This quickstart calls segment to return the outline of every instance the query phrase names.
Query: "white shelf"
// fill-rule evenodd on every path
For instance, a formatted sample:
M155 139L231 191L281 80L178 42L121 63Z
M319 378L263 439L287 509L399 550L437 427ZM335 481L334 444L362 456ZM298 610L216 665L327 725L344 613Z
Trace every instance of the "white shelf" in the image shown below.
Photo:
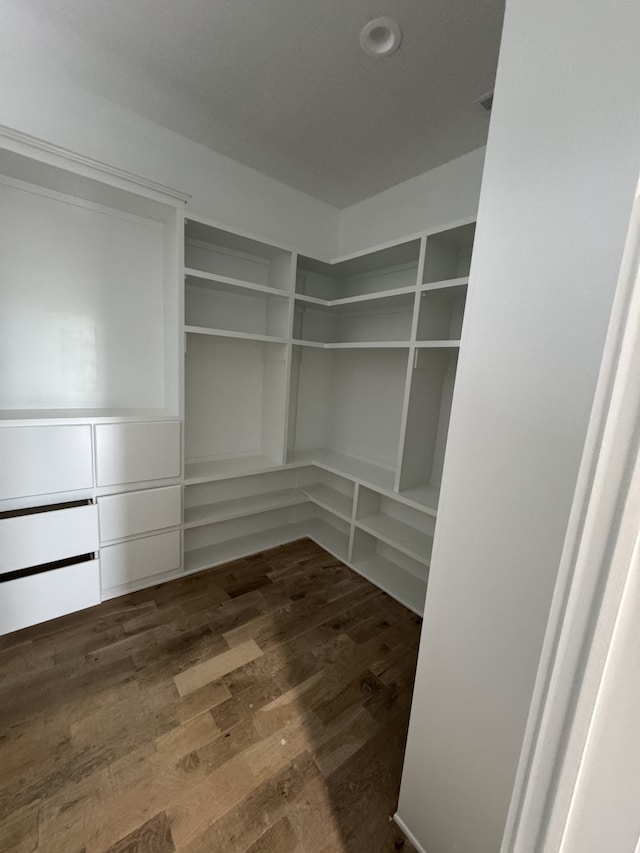
M454 349L460 347L460 340L437 340L433 341L416 341L415 346L418 348L449 348Z
M382 512L376 515L356 520L356 526L418 561L428 566L430 561L433 537Z
M331 512L349 522L351 521L353 502L353 498L346 495L322 483L317 483L302 487L304 494L315 504Z
M254 291L274 296L287 298L291 296L290 292L280 288L276 288L226 276L190 268L185 268L185 277L222 284L242 289Z
M280 470L282 466L277 460L261 455L246 455L248 456L234 457L212 461L186 461L185 466L185 485L201 483L258 473Z
M220 501L204 505L186 508L184 515L184 528L187 529L219 522L226 521L276 509L284 508L300 504L307 500L307 496L299 489L284 489L271 492L235 499Z
M399 498L412 502L431 515L436 516L438 506L440 491L439 487L426 485L411 488L403 491L399 494Z
M314 519L306 523L306 534L334 556L343 562L347 560L348 553L349 539L348 535L338 530L326 522L320 519Z
M325 307L335 307L358 303L364 303L394 297L400 295L410 294L415 292L415 286L409 286L381 291L374 291L369 293L348 297L344 297L328 300L296 293L295 298L296 300L324 306Z
M316 449L307 451L301 451L290 455L288 462L295 464L315 464L322 468L340 475L345 475L375 488L379 488L389 492L393 491L395 480L395 471L350 455L327 449Z
M421 292L459 287L468 285L469 279L466 275L465 277L461 277L423 284L418 287Z
M299 339L293 339L292 344L298 346L314 347L325 349L360 349L409 348L411 342L407 341L344 342L332 343L327 343L303 340Z
M190 573L225 563L285 544L307 536L308 522L299 522L274 528L246 536L235 538L224 542L185 552L185 573Z
M423 615L427 584L426 579L420 579L388 560L378 555L358 560L353 566L355 570L381 589L419 615Z
M185 327L185 333L194 334L207 335L217 337L221 337L281 344L287 343L287 338L276 337L272 336L250 333L220 329L214 329L203 327L189 325Z

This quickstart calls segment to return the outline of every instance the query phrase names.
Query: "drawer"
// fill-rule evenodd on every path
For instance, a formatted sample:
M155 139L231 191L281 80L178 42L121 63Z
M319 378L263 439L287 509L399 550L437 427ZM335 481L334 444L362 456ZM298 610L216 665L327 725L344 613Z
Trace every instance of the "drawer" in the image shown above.
M13 427L0 428L0 500L92 488L93 482L91 439L91 427L87 425L71 425L67 426Z
M104 424L95 426L97 486L107 486L179 477L181 472L180 422L150 422L148 423Z
M98 499L100 533L100 540L104 542L180 525L181 521L181 487L177 485L163 488L152 489L102 497Z
M100 603L99 560L91 560L36 574L0 583L0 634L5 634L79 610L96 605Z
M98 550L98 530L97 507L94 503L77 507L39 512L0 519L0 575L6 573L93 552Z
M106 589L118 586L147 577L179 569L181 564L181 543L179 531L172 531L102 548L100 552L102 588Z

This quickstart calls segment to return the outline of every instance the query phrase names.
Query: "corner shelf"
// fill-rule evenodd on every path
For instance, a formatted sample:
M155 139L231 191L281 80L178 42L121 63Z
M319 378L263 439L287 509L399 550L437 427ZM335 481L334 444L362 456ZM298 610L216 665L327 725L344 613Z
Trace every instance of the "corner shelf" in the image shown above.
M322 483L315 483L310 485L301 487L301 491L315 504L333 513L347 522L351 521L353 505L353 497L350 497Z
M349 540L349 536L326 522L318 518L309 520L305 525L306 529L305 535L317 542L323 548L342 562L346 562L348 557Z
M333 473L346 476L376 488L382 489L389 492L393 491L395 480L395 471L341 452L321 448L316 450L300 451L289 455L288 462L294 464L315 464Z

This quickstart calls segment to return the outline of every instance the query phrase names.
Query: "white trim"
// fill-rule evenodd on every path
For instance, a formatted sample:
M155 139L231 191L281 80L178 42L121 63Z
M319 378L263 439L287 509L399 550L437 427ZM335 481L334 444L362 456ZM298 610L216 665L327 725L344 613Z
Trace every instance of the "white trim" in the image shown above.
M419 853L427 853L426 849L419 842L415 836L410 830L397 812L393 816L393 820L405 835L418 852Z
M551 610L502 847L501 853L556 853L561 850L616 624L620 616L623 591L632 571L632 552L640 522L640 391L640 199L636 198L605 346L604 355Z
M191 199L190 195L157 182L134 174L127 171L61 147L4 125L0 125L0 146L6 150L63 168L98 180L108 178L110 183L121 182L141 188L159 196L168 197L180 202L186 203Z

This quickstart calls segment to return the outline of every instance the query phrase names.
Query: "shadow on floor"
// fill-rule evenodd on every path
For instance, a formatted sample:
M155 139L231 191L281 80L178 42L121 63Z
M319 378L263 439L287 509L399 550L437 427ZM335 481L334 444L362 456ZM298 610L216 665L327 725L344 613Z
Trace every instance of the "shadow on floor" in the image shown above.
M234 563L109 601L99 606L0 639L0 851L8 853L173 853L235 853L372 853L414 849L389 819L396 809L421 621L307 538Z

